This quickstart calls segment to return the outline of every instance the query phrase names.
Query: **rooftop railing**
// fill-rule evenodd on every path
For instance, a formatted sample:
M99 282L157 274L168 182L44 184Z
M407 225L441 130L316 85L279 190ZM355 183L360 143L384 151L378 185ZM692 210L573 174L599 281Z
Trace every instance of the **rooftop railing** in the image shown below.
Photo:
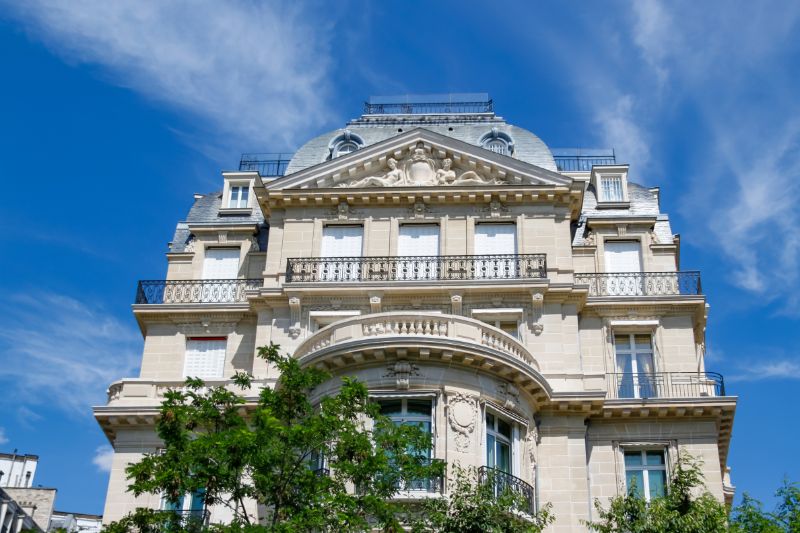
M509 492L520 500L520 505L517 510L525 513L531 515L535 514L536 510L535 505L535 488L521 479L501 470L485 466L481 466L478 471L479 483L489 483L492 487L495 497L499 497L505 493Z
M558 170L575 172L584 171L591 171L593 165L616 165L616 158L614 150L606 149L557 148L551 149Z
M672 372L650 373L617 373L607 374L608 399L635 399L688 398L717 397L726 395L724 379L721 374L713 372Z
M285 175L288 165L294 154L276 153L248 153L241 156L239 167L239 171L257 171L261 177L280 177Z
M374 96L364 103L364 114L372 115L395 114L455 114L478 113L493 113L493 102L486 93L473 93L471 94L416 95L388 96Z
M699 271L681 271L679 272L634 272L612 273L574 273L575 284L589 286L589 296L661 296L694 295L702 294Z
M502 254L496 255L407 256L383 257L288 258L286 277L287 283L298 282L424 281L441 280L477 280L547 278L546 254Z
M257 289L264 283L262 279L215 279L213 280L141 280L138 285L135 300L135 304L184 304L207 303L242 303L246 301L246 291Z

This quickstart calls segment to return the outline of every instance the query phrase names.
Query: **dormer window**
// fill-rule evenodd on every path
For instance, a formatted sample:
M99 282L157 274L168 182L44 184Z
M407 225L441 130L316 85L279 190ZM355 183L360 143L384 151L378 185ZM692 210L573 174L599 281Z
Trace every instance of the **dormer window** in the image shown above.
M233 185L230 187L230 191L228 203L228 208L239 209L247 208L249 205L249 184L242 184L240 185Z
M488 133L481 137L480 141L480 145L484 148L496 153L503 155L511 156L513 154L514 146L513 141L509 135L500 131L495 127Z
M628 185L627 181L628 165L593 165L591 172L591 184L593 185L597 201L597 208L627 208L629 204Z
M345 130L340 134L333 138L329 144L330 158L335 158L352 153L363 147L365 143L361 137L353 133L349 130Z
M617 175L600 176L600 201L607 202L620 202L624 201L624 198L622 182L622 176Z

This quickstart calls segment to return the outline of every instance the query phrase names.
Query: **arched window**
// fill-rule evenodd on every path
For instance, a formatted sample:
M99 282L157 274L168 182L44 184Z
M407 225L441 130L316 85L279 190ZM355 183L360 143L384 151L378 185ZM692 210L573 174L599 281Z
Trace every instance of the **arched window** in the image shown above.
M484 135L480 140L481 146L496 153L509 156L513 155L514 149L514 142L508 134L501 132L496 128L492 128L490 132Z
M349 154L363 147L364 143L363 139L349 130L344 130L343 132L332 139L329 144L330 159Z

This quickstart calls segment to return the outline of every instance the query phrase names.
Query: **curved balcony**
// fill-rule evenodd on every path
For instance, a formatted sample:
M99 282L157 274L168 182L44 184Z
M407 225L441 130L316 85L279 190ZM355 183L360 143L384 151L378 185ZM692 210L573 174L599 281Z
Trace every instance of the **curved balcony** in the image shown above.
M321 365L332 368L380 359L392 351L402 351L410 356L476 367L505 374L520 373L526 377L520 381L551 396L551 389L539 372L539 364L525 346L504 331L472 318L454 315L402 311L371 314L341 320L320 330L304 341L295 352L295 356L304 364Z

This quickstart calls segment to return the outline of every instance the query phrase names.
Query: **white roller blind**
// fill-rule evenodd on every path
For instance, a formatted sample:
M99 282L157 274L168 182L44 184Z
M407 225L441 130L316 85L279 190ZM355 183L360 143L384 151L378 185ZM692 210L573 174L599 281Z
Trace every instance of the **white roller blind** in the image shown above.
M482 223L475 226L475 241L474 251L475 255L500 254L516 254L516 226L513 224Z
M405 224L400 226L399 231L397 257L398 255L397 274L398 279L436 279L438 274L438 259L418 260L410 260L406 258L417 256L439 257L439 226L430 224Z
M209 248L205 250L205 256L203 264L203 279L234 279L238 278L240 249L236 248Z
M198 377L204 379L221 379L223 376L227 339L188 339L186 346L186 353L184 371L184 377Z
M320 253L321 257L360 257L362 254L363 230L363 226L353 226L331 225L323 227L323 236Z
M474 254L478 256L485 255L499 255L516 254L516 226L512 224L481 223L475 226ZM517 265L514 257L508 258L491 258L483 259L477 258L475 262L475 278L517 278Z
M640 251L640 246L638 242L632 241L624 241L612 242L606 241L604 245L605 247L605 271L610 273L633 272L641 272Z

